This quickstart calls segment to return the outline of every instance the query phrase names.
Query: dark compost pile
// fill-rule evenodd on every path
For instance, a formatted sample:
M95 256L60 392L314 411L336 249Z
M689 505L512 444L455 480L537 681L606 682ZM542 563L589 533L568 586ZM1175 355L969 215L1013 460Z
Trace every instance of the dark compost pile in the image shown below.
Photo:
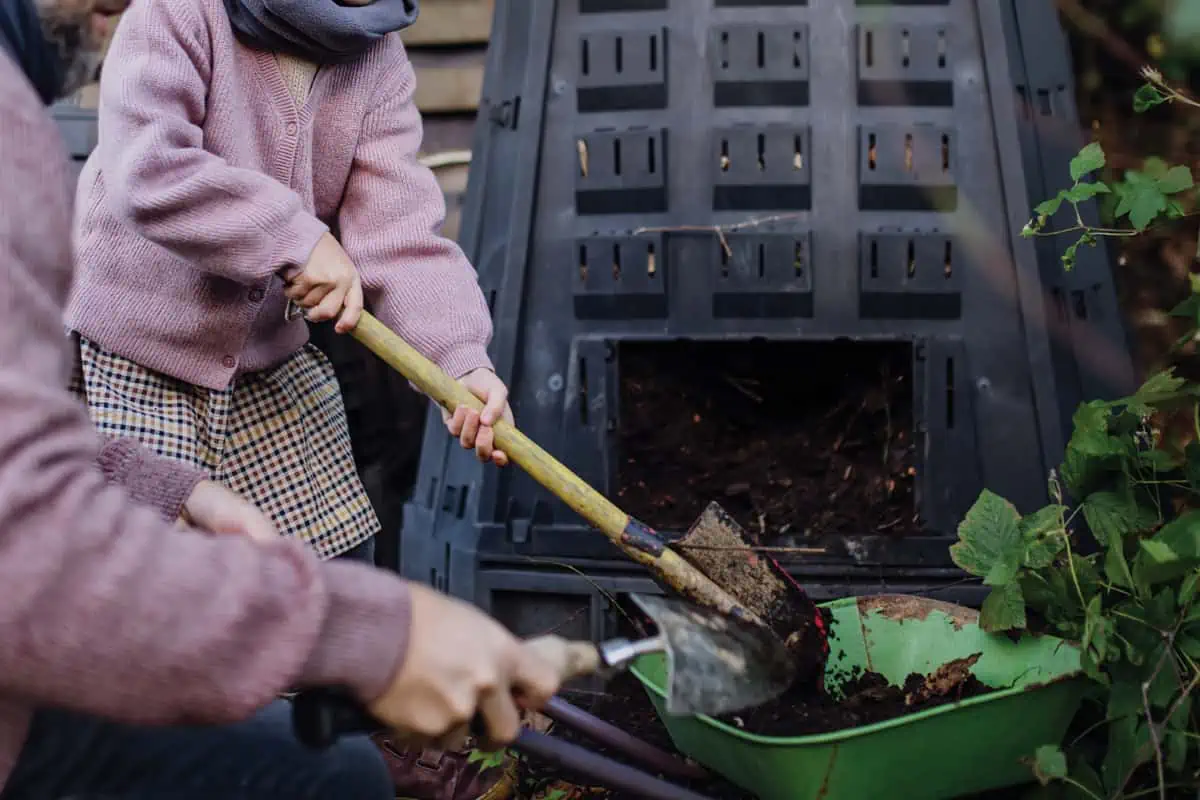
M907 534L919 529L914 506L915 448L912 431L911 347L905 343L821 342L682 342L622 345L618 353L621 382L617 502L632 514L662 530L685 530L711 500L719 501L750 533L766 538L788 534Z

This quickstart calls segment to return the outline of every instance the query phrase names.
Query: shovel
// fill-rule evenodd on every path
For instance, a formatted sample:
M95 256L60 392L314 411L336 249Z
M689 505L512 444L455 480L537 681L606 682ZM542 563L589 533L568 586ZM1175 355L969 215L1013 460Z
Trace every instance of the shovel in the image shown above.
M786 691L795 677L794 659L777 637L759 625L661 597L633 595L632 599L654 623L658 633L640 640L614 639L602 643L568 642L564 648L556 636L527 640L525 648L545 651L560 670L562 681L591 674L622 670L643 654L664 653L667 664L667 713L721 715L762 704ZM680 798L696 796L629 767L536 732L523 730L513 747L617 788L641 793L648 797ZM341 734L382 732L387 728L342 691L317 688L300 692L293 701L293 725L298 739L309 747L329 747ZM560 722L595 735L633 757L640 757L633 739L619 740L604 724L555 697L542 711ZM473 729L481 728L477 719Z
M820 681L828 651L825 620L813 602L773 559L761 557L753 550L751 537L715 503L710 504L684 536L670 541L616 506L507 421L500 420L493 426L496 445L527 473L605 535L632 560L648 568L660 582L683 597L705 607L765 625L785 643L798 665L797 681ZM461 405L481 411L481 401L365 310L351 335L451 414ZM285 313L290 319L302 312L291 302Z

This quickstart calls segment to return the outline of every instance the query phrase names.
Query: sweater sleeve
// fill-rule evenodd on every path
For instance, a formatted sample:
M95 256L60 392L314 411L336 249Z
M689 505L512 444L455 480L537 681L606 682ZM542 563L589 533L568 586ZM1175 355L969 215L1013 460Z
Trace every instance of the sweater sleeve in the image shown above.
M9 59L0 59L0 173L16 202L0 204L0 498L0 695L37 705L63 707L136 724L224 723L245 718L291 685L346 685L368 701L378 696L404 659L411 606L407 585L394 576L357 564L322 564L302 543L285 538L265 545L234 536L212 537L168 523L108 479L97 466L103 444L81 404L65 388L70 352L60 319L69 284L69 207L67 170L55 127ZM134 480L147 472L133 461L118 459L109 463L110 473Z
M439 234L445 213L444 197L433 173L416 160L422 137L422 121L413 99L416 74L398 42L399 55L378 89L379 102L364 121L337 221L342 245L360 272L368 304L384 323L455 378L492 364L486 352L492 332L491 318L474 269L458 245Z
M192 1L138 0L125 12L112 40L102 73L97 154L114 210L139 234L202 270L245 283L257 282L273 274L304 263L328 226L306 211L298 194L270 176L234 166L204 149L201 125L205 117L211 68L208 31Z
M192 491L206 477L204 473L173 460L159 457L145 450L135 440L115 437L107 439L97 459L99 466L109 482L123 486L134 500L157 510L165 520L173 521L179 518Z

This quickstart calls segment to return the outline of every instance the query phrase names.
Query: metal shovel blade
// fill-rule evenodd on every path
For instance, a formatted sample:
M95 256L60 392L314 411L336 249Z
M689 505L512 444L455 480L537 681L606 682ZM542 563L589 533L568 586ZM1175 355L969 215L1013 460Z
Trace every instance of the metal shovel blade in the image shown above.
M656 624L665 654L667 667L667 712L673 715L695 714L720 715L760 705L778 696L790 686L796 676L793 656L778 637L767 628L687 604L655 596L633 594L632 599Z

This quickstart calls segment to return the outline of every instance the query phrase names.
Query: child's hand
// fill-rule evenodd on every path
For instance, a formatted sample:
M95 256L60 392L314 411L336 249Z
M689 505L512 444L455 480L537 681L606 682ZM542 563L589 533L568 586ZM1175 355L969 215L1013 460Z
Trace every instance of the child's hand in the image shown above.
M491 461L498 466L506 466L509 458L503 451L494 449L494 432L492 427L500 418L512 424L513 416L507 401L508 391L502 380L492 370L479 368L458 379L462 384L485 404L482 413L461 405L452 416L442 408L443 418L451 435L458 437L463 449L474 449L480 461Z
M284 294L306 311L306 318L314 323L337 318L336 329L338 333L345 333L354 329L358 322L364 303L361 281L356 268L337 240L327 232L321 238L301 271L286 287Z
M186 501L183 510L184 521L197 529L216 535L228 534L245 536L257 542L268 542L279 537L278 531L269 518L256 507L231 490L211 480L202 480L193 490Z

